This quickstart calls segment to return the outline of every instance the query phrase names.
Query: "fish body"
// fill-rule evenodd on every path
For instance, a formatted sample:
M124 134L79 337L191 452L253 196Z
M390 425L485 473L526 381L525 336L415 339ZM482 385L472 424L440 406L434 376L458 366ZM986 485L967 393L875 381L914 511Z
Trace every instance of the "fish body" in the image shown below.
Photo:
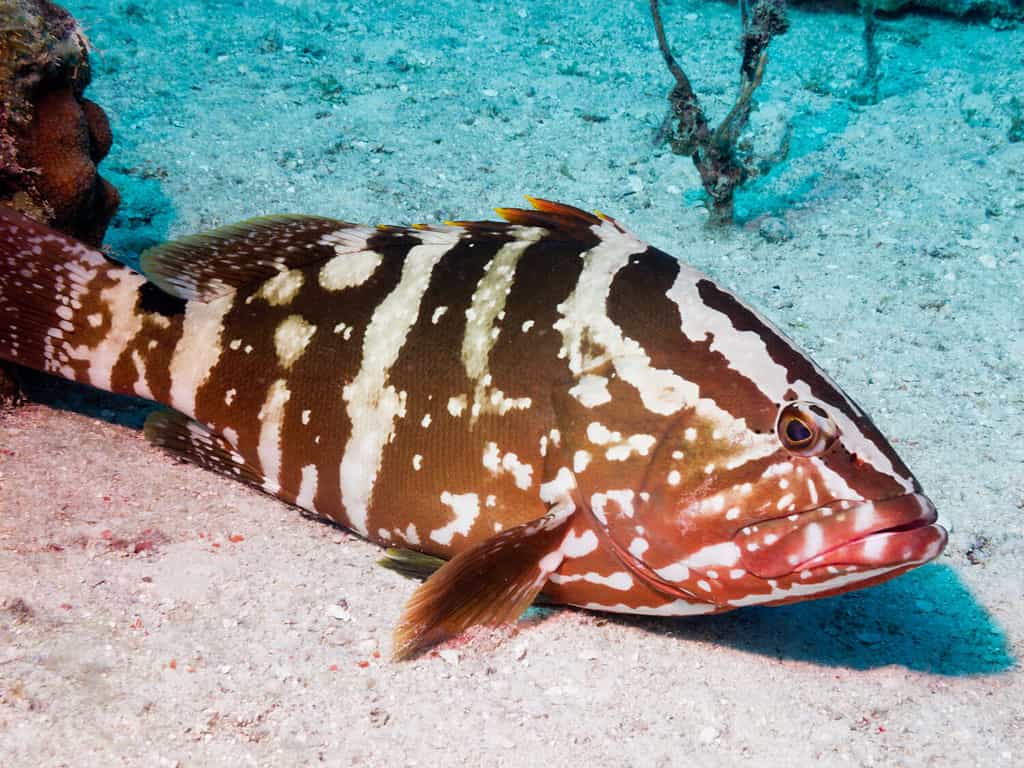
M158 247L143 256L141 274L30 220L0 208L0 357L70 379L163 403L173 410L151 415L145 431L153 441L192 461L241 480L387 547L421 552L446 562L413 596L396 633L396 655L407 655L474 624L512 621L536 596L596 610L671 615L714 613L752 604L778 604L832 594L880 582L937 557L947 541L930 500L875 425L840 388L772 324L711 279L641 240L614 219L531 198L536 210L498 209L505 221L373 228L317 217L283 216L258 219Z

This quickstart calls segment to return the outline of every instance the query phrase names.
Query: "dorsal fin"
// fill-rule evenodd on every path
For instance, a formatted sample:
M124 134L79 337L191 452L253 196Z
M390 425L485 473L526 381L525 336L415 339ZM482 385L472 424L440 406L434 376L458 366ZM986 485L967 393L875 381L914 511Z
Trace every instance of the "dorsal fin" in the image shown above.
M187 300L211 301L231 289L262 282L280 272L320 262L350 250L361 250L375 229L328 218L286 214L251 219L200 234L185 237L150 249L141 256L141 271L165 292Z
M495 209L497 214L509 223L523 226L540 227L549 230L553 235L565 234L576 240L587 240L593 237L593 228L607 219L572 206L528 196L526 198L535 209L501 208Z
M286 214L251 219L203 233L182 238L150 249L141 258L141 271L163 291L186 300L210 301L233 289L261 283L281 272L318 263L342 254L366 249L371 238L378 245L389 236L395 239L412 236L420 240L459 237L460 231L471 237L515 238L514 227L536 227L547 231L546 237L551 240L596 241L594 228L604 222L616 223L600 214L592 214L575 207L527 196L535 210L500 208L495 210L505 221L457 221L435 226L417 225L410 227L370 227L322 217Z

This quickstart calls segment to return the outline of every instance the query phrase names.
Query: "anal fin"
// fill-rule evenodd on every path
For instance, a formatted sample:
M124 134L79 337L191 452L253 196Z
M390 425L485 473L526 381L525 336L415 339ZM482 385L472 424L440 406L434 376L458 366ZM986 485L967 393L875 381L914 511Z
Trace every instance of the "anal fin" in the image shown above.
M203 424L175 411L155 411L147 417L144 427L144 434L150 442L165 449L179 457L206 469L261 487L265 484L262 474L242 457L226 439L215 433Z
M394 635L394 656L396 660L406 659L475 625L496 626L514 621L534 600L563 560L561 545L569 530L574 510L571 505L555 508L546 516L507 530L456 556L442 566L419 587L407 603Z

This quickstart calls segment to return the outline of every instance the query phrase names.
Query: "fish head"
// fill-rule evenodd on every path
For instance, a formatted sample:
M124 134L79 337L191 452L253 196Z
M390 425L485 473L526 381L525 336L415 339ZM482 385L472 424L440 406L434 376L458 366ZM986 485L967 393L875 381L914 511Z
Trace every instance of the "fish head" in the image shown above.
M643 480L628 489L591 494L591 507L619 558L651 587L682 600L724 610L750 604L780 604L835 594L886 580L938 557L945 545L948 533L937 523L936 509L893 447L863 410L801 350L771 323L702 276L681 273L679 280L692 282L701 301L679 300L687 346L676 371L691 391L684 406L667 417L656 431L661 435L644 468ZM671 362L672 356L663 350L658 359Z
M722 610L752 604L778 604L830 595L878 583L934 559L942 552L948 534L937 522L936 509L889 444L867 417L844 403L794 399L781 402L770 424L755 415L726 424L706 415L690 414L668 431L655 452L641 493L614 490L593 495L591 505L620 558L650 587L690 602L709 603Z

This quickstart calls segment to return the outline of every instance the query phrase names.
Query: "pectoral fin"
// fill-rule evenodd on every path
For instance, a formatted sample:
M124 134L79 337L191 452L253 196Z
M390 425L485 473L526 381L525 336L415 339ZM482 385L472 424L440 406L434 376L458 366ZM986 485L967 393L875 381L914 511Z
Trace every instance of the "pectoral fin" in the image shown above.
M546 516L503 532L458 555L438 569L412 596L406 606L394 636L394 656L397 660L406 659L475 625L495 626L515 621L541 591L550 576L561 564L563 557L561 547L574 512L571 507L556 507Z
M261 472L243 458L226 439L212 431L209 427L176 411L155 411L147 417L144 427L144 434L150 442L165 449L183 459L204 468L262 488L266 486Z

